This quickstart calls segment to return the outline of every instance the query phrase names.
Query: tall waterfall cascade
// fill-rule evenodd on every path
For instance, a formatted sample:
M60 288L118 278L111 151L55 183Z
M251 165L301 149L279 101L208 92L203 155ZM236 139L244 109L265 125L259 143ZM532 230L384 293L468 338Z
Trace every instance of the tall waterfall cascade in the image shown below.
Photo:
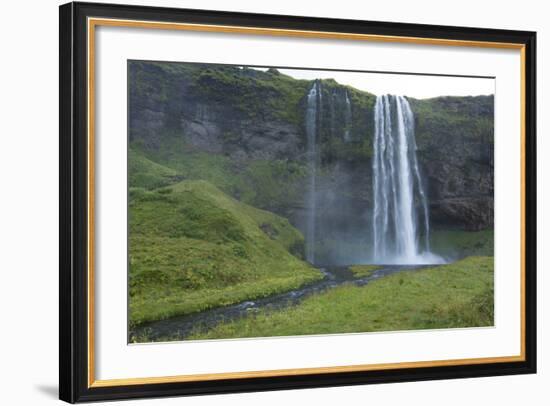
M416 152L417 148L414 131L414 116L406 97L384 95L377 97L374 111L375 131L373 142L373 197L374 203L372 218L373 262L378 263L424 264L445 262L441 258L430 252L430 227L428 203L424 184L419 167Z
M319 81L315 81L308 94L305 121L305 126L307 141L307 162L309 174L309 180L306 203L307 207L305 234L305 248L306 260L311 263L315 263L316 225L317 212L316 195L316 176L318 156L317 146L318 118L318 113L321 109L321 86Z

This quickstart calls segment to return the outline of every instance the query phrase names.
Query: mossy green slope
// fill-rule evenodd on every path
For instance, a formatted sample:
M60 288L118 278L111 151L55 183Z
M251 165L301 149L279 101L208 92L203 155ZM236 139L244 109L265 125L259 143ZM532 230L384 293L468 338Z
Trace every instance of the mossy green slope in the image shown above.
M133 187L130 192L130 281L130 325L135 326L146 322L199 311L296 288L305 283L321 278L321 274L297 257L302 253L303 236L285 219L269 212L257 209L242 203L228 196L207 181L183 181L171 186L154 190Z
M374 281L363 287L343 286L309 298L296 307L272 312L264 311L237 321L221 325L208 332L194 335L191 339L276 336L405 330L437 328L493 326L493 257L470 257L452 264L410 272L399 273Z
M213 154L204 152L188 144L183 138L171 137L156 151L146 151L137 143L131 144L129 162L130 186L140 186L148 189L167 185L182 179L196 179L205 180L213 184L224 192L245 203L271 211L284 212L300 203L302 199L303 188L302 184L307 175L305 164L286 159L268 160L263 159L247 160L240 162L232 162L230 158L221 154ZM158 167L163 168L166 172L160 171Z
M129 147L128 154L128 163L129 187L142 187L146 189L153 189L165 186L175 182L180 178L178 172L173 169L157 163L149 159L139 152Z

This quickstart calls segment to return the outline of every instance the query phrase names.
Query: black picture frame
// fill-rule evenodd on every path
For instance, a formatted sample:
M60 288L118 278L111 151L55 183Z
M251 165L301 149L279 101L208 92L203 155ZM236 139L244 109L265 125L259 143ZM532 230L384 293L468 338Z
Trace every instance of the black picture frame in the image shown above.
M60 133L60 203L59 210L60 222L59 315L60 319L59 364L59 398L68 402L76 402L168 396L226 393L427 380L536 373L536 36L534 32L365 21L240 13L76 2L60 6L60 33L59 37L60 61L60 100L59 111ZM92 386L89 381L89 315L88 311L89 289L87 276L88 256L88 208L89 204L87 162L88 91L87 82L87 21L88 17L250 27L420 38L519 44L524 48L524 146L525 150L524 171L524 269L524 359L512 362L479 363L468 365L433 366L395 369L244 378L234 378L199 381L152 383L110 386Z

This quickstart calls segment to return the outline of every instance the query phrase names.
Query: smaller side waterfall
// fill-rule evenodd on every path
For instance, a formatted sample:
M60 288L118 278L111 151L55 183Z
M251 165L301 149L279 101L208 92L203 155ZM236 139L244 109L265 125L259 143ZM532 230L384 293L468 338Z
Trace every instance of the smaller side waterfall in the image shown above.
M337 96L338 96L335 90L333 90L329 99L330 122L330 137L334 137L336 133L336 105L338 100Z
M404 123L405 130L409 135L411 152L411 163L416 181L418 186L418 192L423 211L424 227L425 232L424 235L425 251L430 253L430 240L429 238L430 234L429 213L428 202L419 168L416 152L417 148L414 130L414 116L409 104L404 97L401 99L406 101L402 104Z
M307 213L306 220L305 250L306 260L314 265L315 262L316 226L317 215L316 192L316 176L318 156L317 148L318 116L318 112L321 106L321 87L319 81L315 81L308 94L305 121L305 126L307 141L307 160L309 175L306 206Z
M345 126L344 135L344 141L347 142L351 141L351 132L352 116L351 103L348 94L347 90L346 89L345 96L345 100L344 121Z

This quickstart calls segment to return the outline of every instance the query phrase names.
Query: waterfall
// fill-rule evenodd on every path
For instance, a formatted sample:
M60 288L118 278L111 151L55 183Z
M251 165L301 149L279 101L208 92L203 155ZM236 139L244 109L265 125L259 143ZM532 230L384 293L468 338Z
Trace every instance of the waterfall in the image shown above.
M345 126L344 135L344 141L348 143L351 139L351 133L350 131L352 120L351 104L349 98L347 90L346 89L345 95L345 99L344 122Z
M316 195L316 174L318 157L317 148L317 132L318 110L320 110L321 98L320 83L315 81L308 94L305 121L305 126L307 141L307 159L309 175L309 181L307 193L306 209L307 209L305 237L306 251L306 260L314 265L315 261L316 223L317 212Z
M331 138L335 136L336 132L336 113L335 106L337 102L337 93L333 90L329 99L330 122L330 134Z
M417 148L414 131L414 116L409 104L406 99L402 98L403 101L402 106L404 110L404 122L406 130L409 135L409 143L411 147L411 152L412 164L416 181L418 185L418 192L422 206L424 221L424 231L425 251L430 253L430 243L429 239L430 231L429 219L428 202L418 164L416 152Z
M442 259L431 253L429 243L429 216L427 199L417 159L414 129L414 117L406 97L385 95L377 97L374 111L375 127L373 146L373 185L374 203L372 219L373 253L373 262L384 263L440 263ZM422 230L424 234L424 243L421 249L418 237ZM418 225L419 217L423 219L421 230ZM416 200L420 201L421 211L417 209Z

